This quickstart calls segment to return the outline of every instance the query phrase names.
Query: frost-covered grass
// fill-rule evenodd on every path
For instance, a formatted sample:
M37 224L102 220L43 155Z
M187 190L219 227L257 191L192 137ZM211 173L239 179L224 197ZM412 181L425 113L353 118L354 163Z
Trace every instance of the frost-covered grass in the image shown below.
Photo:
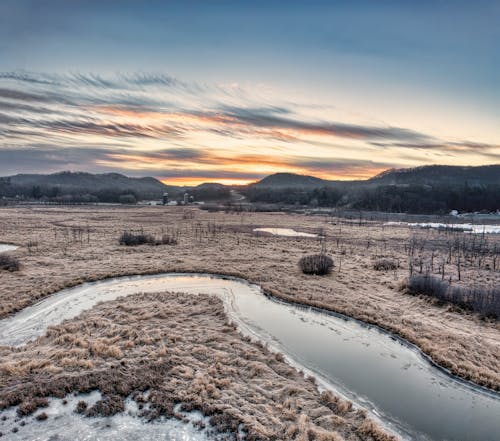
M384 226L382 222L350 222L343 219L273 213L233 213L211 212L181 207L80 207L21 207L0 209L1 241L20 245L15 254L23 264L19 272L2 272L0 287L0 317L4 317L38 301L49 294L83 282L130 274L148 274L175 271L234 275L258 283L267 291L282 299L332 310L381 326L416 344L435 361L458 375L492 388L500 389L500 362L498 358L499 323L485 320L465 309L431 302L427 298L407 295L397 289L401 281L407 277L411 259L416 274L422 258L422 272L432 265L436 276L444 265L446 279L458 286L500 286L500 235L475 235L424 229L413 229ZM329 277L311 277L302 273L296 264L302 256L320 253L321 244L318 240L254 234L253 229L263 225L309 231L322 231L327 254L335 260L335 268ZM117 241L121 231L142 231L157 237L172 233L179 243L171 247L144 246L134 247L120 246ZM397 259L401 266L393 271L376 271L373 267L375 260L384 258ZM26 244L34 241L39 245L30 252ZM82 238L72 232L85 231ZM462 278L458 282L458 268Z
M30 415L40 414L48 404L44 397L53 396L63 399L69 392L88 393L98 389L102 395L98 400L80 399L70 405L81 414L91 416L105 416L122 415L127 408L127 400L130 396L137 404L138 416L154 422L166 417L184 420L187 412L199 411L217 433L228 433L228 440L236 440L243 432L246 440L296 440L311 439L328 441L353 440L394 440L361 411L353 408L352 404L328 392L320 393L314 382L284 362L281 356L239 334L233 324L228 323L221 299L206 295L190 296L179 293L149 293L135 295L100 304L76 319L50 328L46 335L20 349L4 347L0 350L0 408L18 405L25 410L22 415L30 424L34 424ZM48 412L48 425L54 425L53 416ZM18 426L19 432L31 430L29 426Z
M28 440L47 441L55 440L64 441L71 441L99 439L104 439L108 441L134 441L140 439L154 440L189 441L206 441L223 440L223 436L215 436L214 430L203 416L196 412L178 412L178 418L167 418L156 421L149 421L140 416L141 411L137 403L130 397L123 401L123 411L110 417L100 415L88 418L85 412L101 407L106 398L97 391L84 394L69 394L61 398L46 399L43 407L38 407L29 414L19 414L20 405L0 412L0 431L5 439L13 441L24 441Z

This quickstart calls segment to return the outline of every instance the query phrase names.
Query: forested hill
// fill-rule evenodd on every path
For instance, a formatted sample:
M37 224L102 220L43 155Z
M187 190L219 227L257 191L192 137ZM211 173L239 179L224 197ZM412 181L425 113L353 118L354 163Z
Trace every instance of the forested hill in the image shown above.
M151 199L160 198L164 192L175 189L166 185L154 178L149 177L143 178L131 178L117 173L95 174L80 172L61 172L47 175L37 174L22 174L1 178L0 185L0 196L13 197L19 197L26 199L72 200L76 202L118 202L122 198L128 195L128 200Z
M307 176L288 174L273 175L247 187L244 191L250 202L292 205L327 207L342 207L354 209L414 213L445 213L455 210L466 212L484 211L491 212L500 209L500 165L474 167L442 166L428 166L409 169L389 170L370 179L361 181L330 181Z
M220 184L204 184L194 187L185 187L166 185L152 177L132 178L117 173L95 174L80 172L61 172L52 174L20 174L8 177L0 178L0 203L2 198L26 201L35 201L61 203L93 203L97 202L112 203L127 203L132 204L141 200L160 200L166 191L169 195L169 200L182 200L186 191L197 201L223 201L230 198L230 188Z
M315 207L343 207L351 209L414 213L446 213L452 210L464 212L485 211L492 212L500 209L500 165L478 167L429 166L407 169L389 170L367 180L349 181L335 181L290 173L274 174L248 186L235 188L219 184L209 183L193 187L168 186L153 177L131 178L117 173L95 174L80 172L64 172L47 175L35 174L20 174L0 179L0 202L11 199L62 203L111 202L134 203L140 200L160 199L164 192L168 192L171 200L182 199L186 191L197 201L222 202L230 201L232 189L246 196L246 202Z
M347 181L335 181L322 179L312 176L289 173L279 173L268 176L249 186L264 188L306 188L339 187L377 185L436 184L447 184L454 187L466 185L470 186L487 185L500 185L500 165L476 166L455 166L433 165L413 168L389 169L367 180Z
M476 186L492 184L496 185L500 185L500 165L476 166L465 166L467 167L434 165L414 168L402 169L394 169L386 171L370 179L369 182L379 184L391 184L395 185L402 184L447 184L453 186L467 185L468 186Z
M266 188L272 187L273 188L282 188L305 187L321 187L330 185L333 181L324 180L316 177L291 173L277 173L266 177L259 181L250 185L252 186Z

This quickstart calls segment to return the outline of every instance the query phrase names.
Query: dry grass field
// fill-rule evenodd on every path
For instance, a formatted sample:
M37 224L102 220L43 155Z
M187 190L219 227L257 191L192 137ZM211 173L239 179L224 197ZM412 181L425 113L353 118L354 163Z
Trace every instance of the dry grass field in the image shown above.
M159 293L155 294L137 294L126 298L101 304L72 321L50 328L46 335L20 349L0 348L0 407L21 404L17 414L28 415L44 404L47 396L63 397L71 391L86 392L98 389L104 394L103 399L91 407L81 403L77 406L87 415L112 415L123 410L125 397L133 396L143 409L143 415L149 419L164 416L183 418L175 409L176 404L182 403L181 410L198 410L210 417L212 425L220 432L236 435L243 429L247 440L371 440L388 441L396 439L385 433L361 410L354 409L350 403L334 397L330 392L319 393L315 383L284 362L282 357L241 336L233 325L227 322L221 299L207 295L191 296L180 293Z
M496 390L500 390L500 327L498 321L486 319L452 305L444 305L428 298L408 295L398 287L408 274L409 258L415 271L432 261L435 274L442 272L441 261L447 278L452 277L453 283L498 286L500 275L492 256L486 256L476 268L473 263L461 262L459 283L454 261L444 262L449 249L447 244L464 234L425 230L414 232L405 227L384 226L380 223L346 222L333 218L275 213L214 213L189 207L129 207L121 206L41 207L0 208L0 242L17 244L21 247L13 253L21 262L21 270L17 272L1 271L0 276L0 317L15 312L60 289L86 281L121 275L165 272L170 271L219 273L242 277L260 285L275 296L291 301L317 306L346 314L392 331L416 344L437 363L461 377ZM319 252L323 245L334 261L333 271L327 276L302 275L297 264L302 256ZM159 238L163 235L175 236L178 245L143 245L132 247L120 245L117 240L124 230L143 231ZM326 237L324 245L318 239L277 237L252 232L255 227L288 227L307 232L320 232ZM382 271L373 268L381 258L389 258L399 263L399 268ZM486 240L497 245L500 239L493 235Z

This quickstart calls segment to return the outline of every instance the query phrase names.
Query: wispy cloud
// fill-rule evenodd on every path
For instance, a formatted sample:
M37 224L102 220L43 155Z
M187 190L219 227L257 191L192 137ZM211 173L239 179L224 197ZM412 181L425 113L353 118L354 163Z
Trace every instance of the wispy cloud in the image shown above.
M423 162L429 159L424 155L480 155L487 159L498 158L499 146L460 140L446 141L413 129L385 124L339 121L325 115L318 119L318 109L314 104L298 106L285 100L278 100L230 85L214 85L183 81L165 74L145 73L120 74L105 76L95 73L79 73L61 74L18 72L0 72L0 174L35 170L38 164L39 171L79 168L91 171L123 171L130 174L200 178L217 177L228 179L254 179L276 171L291 171L316 174L326 177L354 178L367 177L389 167L409 164L408 150Z

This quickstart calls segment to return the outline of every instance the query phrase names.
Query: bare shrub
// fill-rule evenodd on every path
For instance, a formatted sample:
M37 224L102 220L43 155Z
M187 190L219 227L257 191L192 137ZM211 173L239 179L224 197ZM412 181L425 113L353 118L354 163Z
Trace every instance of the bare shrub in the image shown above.
M20 264L19 260L15 257L8 254L3 253L1 254L0 255L0 269L10 271L12 272L17 271L20 269Z
M436 277L428 274L414 274L408 278L407 287L410 294L421 294L430 296L444 302L448 302L473 311L487 317L500 318L500 288L496 287L490 288L482 286L466 287L456 286L452 286Z
M304 274L319 275L324 275L329 274L334 264L332 259L324 254L317 254L315 255L310 255L302 257L299 261L299 266Z
M447 301L447 297L446 295L448 288L448 283L441 280L431 275L427 274L414 274L409 277L407 284L407 288L410 294L418 295L420 294L429 296L434 297L438 299L443 301Z
M395 270L399 268L399 262L393 259L382 258L375 261L373 268L378 271L386 271Z
M142 232L138 233L134 233L129 231L124 231L119 238L119 242L121 245L132 246L140 245L145 244L153 244L156 242L155 238L151 235Z
M119 238L119 242L121 245L132 246L147 244L150 245L175 245L178 243L175 236L166 234L162 235L161 239L156 239L153 235L147 234L143 232L135 233L128 231L124 231Z
M486 317L490 317L498 319L500 318L500 288L496 287L490 288L482 286L466 287L454 286L450 286L448 295L449 299L448 301L472 310Z

